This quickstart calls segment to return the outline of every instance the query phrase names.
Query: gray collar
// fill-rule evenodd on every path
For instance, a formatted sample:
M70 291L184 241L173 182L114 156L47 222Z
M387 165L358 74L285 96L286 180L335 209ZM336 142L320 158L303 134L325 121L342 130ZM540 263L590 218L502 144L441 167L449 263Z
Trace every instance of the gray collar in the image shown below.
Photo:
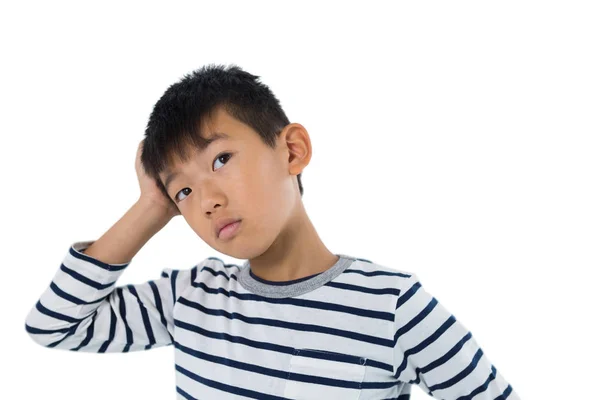
M354 262L357 258L347 255L335 253L339 258L337 262L331 267L325 271L309 279L287 285L273 285L264 283L255 279L250 274L249 260L245 261L240 270L239 275L237 280L246 290L262 296L274 298L286 298L301 295L316 289L322 286L335 278Z

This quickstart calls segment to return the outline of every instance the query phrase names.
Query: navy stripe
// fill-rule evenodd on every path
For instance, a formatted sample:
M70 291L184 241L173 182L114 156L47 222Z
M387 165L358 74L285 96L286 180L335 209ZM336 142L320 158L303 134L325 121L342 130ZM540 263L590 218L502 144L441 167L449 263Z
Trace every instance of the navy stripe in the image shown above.
M194 281L193 286L202 288L205 292L213 294L221 293L229 297L234 297L241 300L248 301L254 301L265 302L275 304L283 304L322 310L333 311L354 315L389 321L393 321L395 316L394 313L371 310L331 303L314 300L303 299L290 297L291 298L271 298L249 293L240 294L232 290L229 291L220 287L218 288L210 288L203 282L195 283Z
M116 281L111 282L104 284L102 284L91 279L86 277L83 275L67 267L63 264L61 264L60 270L66 273L71 276L75 279L85 284L98 290L103 290L115 284Z
M479 361L483 356L483 352L481 348L479 348L469 365L455 376L447 381L439 383L440 384L433 385L429 388L431 392L442 389L450 387L464 379L468 375L475 369Z
M72 245L69 249L69 253L74 257L78 259L92 264L108 271L120 271L126 268L130 263L127 263L123 265L113 264L108 264L87 255L76 250L75 250Z
M94 304L100 302L104 300L104 298L100 298L100 299L89 302L80 299L66 292L61 289L53 282L51 282L50 287L56 295L66 300L78 305L87 305Z
M370 294L383 295L388 294L396 296L400 295L400 290L395 288L369 288L367 287L354 285L352 284L329 281L323 286L328 286L346 290L350 290Z
M345 273L355 273L360 274L366 276L396 276L406 278L410 278L412 275L399 272L384 271L380 270L372 271L366 271L355 269L346 269L342 272Z
M511 385L509 385L502 394L495 398L494 400L506 400L511 393L512 393L513 389Z
M133 341L133 336L131 328L129 326L126 314L126 309L125 302L123 297L123 293L122 293L124 289L121 286L115 289L120 301L119 304L119 310L122 322L123 322L126 330L126 336L127 340L123 352L128 352L131 345Z
M212 275L216 277L220 275L224 277L228 280L230 280L230 275L229 275L224 271L216 271L213 269L207 266L205 266L199 271L201 272L205 270L212 274Z
M200 359L230 367L262 374L283 379L286 379L288 372L280 370L264 367L254 364L238 361L192 349L175 341L174 345L176 349Z
M65 336L57 341L45 346L51 348L58 346L60 344L75 333L78 328L81 321L68 328L67 333Z
M282 397L270 395L258 392L251 390L229 385L202 377L176 364L175 370L179 372L188 377L198 382L210 387L226 392L257 399L272 400L289 400Z
M45 307L41 304L40 299L36 304L36 309L42 313L42 314L64 321L71 323L76 323L80 321L82 319L79 319L72 317L56 312L52 311Z
M231 335L226 333L210 331L199 326L175 319L174 322L175 326L194 332L208 338L227 341L244 345L251 347L287 354L293 354L296 348L277 344L270 342L262 342L250 339L240 336ZM382 369L388 371L393 371L393 365L370 359L366 359L366 365Z
M436 360L427 365L420 369L421 373L426 373L435 368L445 363L460 351L464 346L467 341L472 338L472 334L470 331L458 342L445 354Z
M168 327L166 319L164 313L162 302L156 283L152 281L147 282L151 288L152 291L154 296L156 307L159 313L161 318L161 322L167 331L171 340L172 343L174 339L171 334L168 330Z
M179 272L178 270L173 270L171 273L171 278L170 276L171 282L171 287L173 299L173 304L177 303L176 302L176 282L177 276Z
M306 374L292 373L286 370L280 370L261 366L214 355L189 348L176 342L175 347L179 350L200 359L243 370L283 379L319 384L329 386L348 388L386 388L395 386L398 382L369 382L353 381L330 378Z
M91 340L93 337L95 321L95 318L97 314L97 310L95 310L91 317L91 322L86 332L86 336L78 346L69 350L73 351L77 351L88 344Z
M409 394L403 394L398 397L393 398L389 398L383 399L381 400L410 400L411 394L410 396L410 392Z
M438 303L437 298L433 297L428 304L422 311L404 326L398 329L395 334L394 339L394 346L397 342L399 337L407 332L415 326L425 318L434 309L436 304Z
M156 342L149 318L147 310L144 305L140 299L134 286L130 284L126 286L130 291L136 298L138 302L143 322L146 332L148 336L149 344L145 346L146 350L150 349L152 345L156 343Z
M247 317L238 313L230 313L221 309L210 309L190 300L180 297L178 300L180 303L196 309L206 314L211 315L223 316L231 320L236 319L243 321L250 324L257 324L284 328L292 330L318 332L330 335L350 338L364 342L376 344L389 347L393 347L393 341L387 338L382 338L350 331L311 324L289 322L273 319L254 317Z
M412 285L412 287L401 296L398 298L396 306L396 310L399 308L414 295L419 288L421 288L421 284L418 280L416 283Z
M372 264L374 263L370 260L365 259L361 258L354 258L357 260L367 262Z
M195 267L191 269L190 286L194 286L195 281L197 276L197 267Z
M116 331L117 316L112 307L110 307L111 317L110 324L109 335L108 339L104 342L98 351L98 353L104 353L107 349L110 344L114 339Z
M483 384L476 388L470 393L467 395L457 398L457 400L472 400L477 394L482 393L486 391L489 385L496 377L496 370L495 366L491 366L492 371L486 380Z
M176 391L184 397L189 400L197 400L197 399L193 397L186 392L178 386L176 386Z
M401 372L407 367L408 357L413 354L417 353L424 349L434 342L448 329L456 322L455 316L451 316L431 335L426 339L416 346L404 352L404 359L398 368L396 374L395 372L395 377L398 378ZM416 372L426 373L434 367L443 364L445 361L438 363L439 360L431 363L425 368L420 369Z
M27 324L25 324L26 331L29 333L36 334L46 334L61 333L70 332L72 329L72 327L66 328L54 329L50 330L37 328L31 326Z

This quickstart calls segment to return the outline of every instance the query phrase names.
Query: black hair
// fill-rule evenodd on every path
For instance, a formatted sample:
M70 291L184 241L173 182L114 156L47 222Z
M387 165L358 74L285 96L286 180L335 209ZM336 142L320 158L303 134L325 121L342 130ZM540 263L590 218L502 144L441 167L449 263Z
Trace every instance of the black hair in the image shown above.
M258 80L259 76L253 75L232 64L227 67L223 65L208 64L184 76L179 82L172 84L155 104L148 121L141 156L141 163L147 175L154 179L163 194L173 202L158 175L169 166L174 155L184 162L190 157L189 149L205 149L209 142L200 135L200 127L203 119L210 116L216 109L221 108L232 117L252 128L266 145L273 149L276 145L276 139L284 127L290 123L278 100L269 88ZM301 172L297 177L301 197L303 194L303 187L301 181Z

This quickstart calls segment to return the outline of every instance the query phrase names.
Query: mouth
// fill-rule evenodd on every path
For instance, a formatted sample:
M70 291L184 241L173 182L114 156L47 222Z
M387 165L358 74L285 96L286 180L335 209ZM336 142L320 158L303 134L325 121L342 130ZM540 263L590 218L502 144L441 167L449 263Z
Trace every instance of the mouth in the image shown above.
M222 240L227 240L233 237L239 230L242 220L239 220L226 225L219 230L217 237Z

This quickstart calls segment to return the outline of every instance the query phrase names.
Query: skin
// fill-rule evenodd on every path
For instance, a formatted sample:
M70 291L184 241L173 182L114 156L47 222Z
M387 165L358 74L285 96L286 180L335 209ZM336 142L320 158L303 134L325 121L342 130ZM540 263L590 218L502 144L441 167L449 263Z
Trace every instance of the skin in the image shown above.
M261 278L272 281L284 281L298 279L325 271L338 261L339 257L329 251L319 237L305 210L299 190L296 176L308 165L312 154L310 137L306 129L299 123L291 123L281 131L275 150L266 145L252 128L230 116L224 109L218 108L210 119L205 121L201 129L204 138L215 132L224 132L232 138L216 141L202 153L195 152L185 164L177 159L171 161L171 168L181 172L170 184L167 192L188 224L199 237L215 250L238 259L248 259L253 274ZM216 219L222 217L243 219L236 235L227 241L217 238L214 231ZM160 178L164 185L167 173L160 173Z

